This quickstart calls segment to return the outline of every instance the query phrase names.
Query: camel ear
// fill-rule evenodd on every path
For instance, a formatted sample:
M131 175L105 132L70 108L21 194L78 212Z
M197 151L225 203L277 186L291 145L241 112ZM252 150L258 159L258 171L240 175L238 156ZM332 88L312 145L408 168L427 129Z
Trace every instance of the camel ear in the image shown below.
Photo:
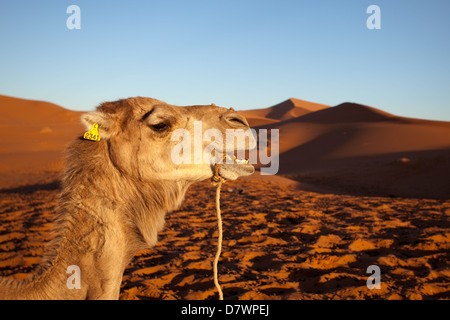
M113 120L110 115L102 112L96 111L86 113L81 116L81 121L87 130L91 130L94 124L98 124L98 129L101 139L108 139L111 135L113 127Z

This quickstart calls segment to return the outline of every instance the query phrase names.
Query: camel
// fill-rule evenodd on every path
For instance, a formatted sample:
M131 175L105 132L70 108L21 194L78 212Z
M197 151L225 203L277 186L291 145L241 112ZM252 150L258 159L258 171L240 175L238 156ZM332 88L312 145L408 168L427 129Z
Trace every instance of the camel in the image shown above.
M82 115L81 120L87 129L96 128L100 136L100 141L89 141L80 136L67 148L66 167L56 208L53 231L55 235L47 246L41 263L25 281L0 277L0 299L118 299L124 270L138 252L153 246L157 243L157 233L163 228L166 213L179 208L190 185L213 177L216 157L205 157L201 163L174 163L171 159L171 150L180 142L171 140L171 133L178 129L188 130L193 136L194 123L201 120L203 133L212 128L224 133L228 129L248 129L249 125L244 117L233 110L211 105L202 105L179 107L151 98L135 97L101 104L96 110ZM221 165L219 173L225 180L253 174L254 168L251 164L226 162ZM69 270L73 270L74 266L80 270L78 288L68 285ZM247 150L253 147L256 142L248 139L243 147ZM202 148L206 147L212 141L202 141ZM225 153L224 147L218 151Z

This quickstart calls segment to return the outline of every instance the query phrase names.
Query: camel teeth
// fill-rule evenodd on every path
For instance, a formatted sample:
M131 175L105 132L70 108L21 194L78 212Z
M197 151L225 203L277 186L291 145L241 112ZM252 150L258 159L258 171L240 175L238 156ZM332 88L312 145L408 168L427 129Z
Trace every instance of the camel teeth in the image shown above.
M248 164L249 162L249 160L243 159L237 159L234 161L238 164Z
M227 161L228 163L233 162L237 164L248 164L249 162L248 160L244 159L237 159L237 158L234 154L232 159L231 156L227 154L226 154L223 160L225 164Z

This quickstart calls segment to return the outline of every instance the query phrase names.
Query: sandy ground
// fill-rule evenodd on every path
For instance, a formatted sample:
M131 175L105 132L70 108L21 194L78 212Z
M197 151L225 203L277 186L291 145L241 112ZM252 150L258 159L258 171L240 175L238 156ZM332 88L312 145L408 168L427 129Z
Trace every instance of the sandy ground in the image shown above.
M373 197L340 196L294 190L292 186L258 180L246 180L225 183L221 197L224 228L224 244L219 266L219 277L226 299L450 299L450 267L449 260L450 238L450 201ZM168 214L166 226L159 237L158 245L137 255L124 274L120 299L217 299L217 293L213 283L212 264L216 248L217 230L214 201L215 188L207 182L192 186L181 209ZM50 237L53 209L56 204L58 183L0 192L0 275L24 278L39 263L43 248ZM381 289L368 289L366 283L370 274L365 272L370 265L379 265L381 273Z
M291 98L275 107L248 111L249 123L258 128L278 128L280 132L280 172L287 175L267 177L257 175L224 184L221 201L224 230L223 250L219 264L219 277L226 299L450 299L450 151L450 123L397 117L373 108L352 104L345 104L332 108ZM79 113L46 103L0 96L0 276L25 278L40 261L45 244L49 241L54 209L57 202L59 180L64 148L74 136L80 135ZM212 262L216 251L217 231L214 197L215 189L207 181L191 187L181 208L167 215L166 224L156 247L137 255L124 273L120 299L218 299L213 282ZM366 282L369 276L367 267L377 265L381 272L381 289L368 289Z

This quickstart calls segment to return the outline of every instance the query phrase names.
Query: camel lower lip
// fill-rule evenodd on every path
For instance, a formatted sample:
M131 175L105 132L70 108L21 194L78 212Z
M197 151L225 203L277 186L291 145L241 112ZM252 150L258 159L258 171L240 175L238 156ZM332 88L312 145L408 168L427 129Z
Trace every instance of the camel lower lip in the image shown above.
M218 170L218 174L223 178L229 180L236 180L237 178L246 176L250 175L254 173L254 166L250 164L239 164L235 163L231 164L227 163L223 163L219 168Z

